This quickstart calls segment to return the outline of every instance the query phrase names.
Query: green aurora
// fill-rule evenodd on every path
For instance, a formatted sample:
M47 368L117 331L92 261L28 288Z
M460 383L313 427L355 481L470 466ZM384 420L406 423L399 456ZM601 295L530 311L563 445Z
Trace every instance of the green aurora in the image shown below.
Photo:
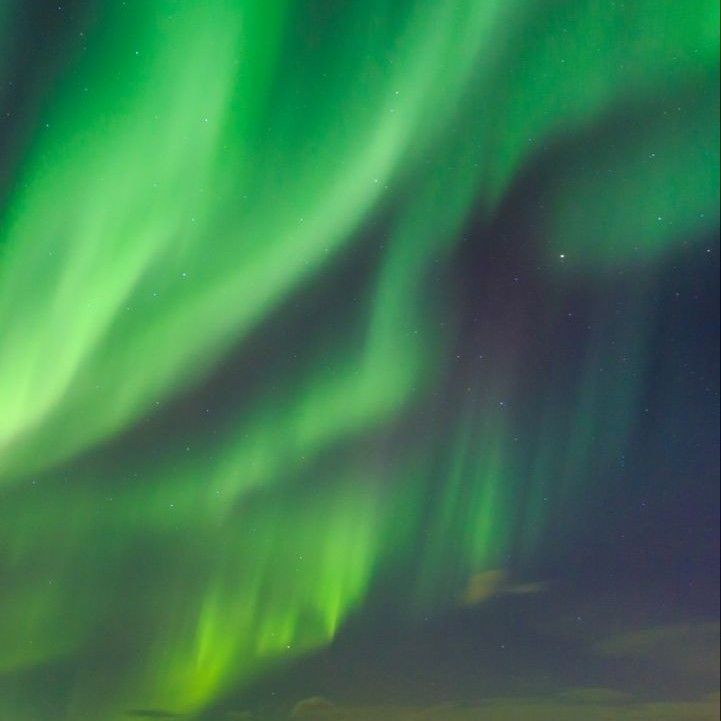
M374 0L328 3L306 0L118 0L75 3L73 17L59 20L58 40L19 76L33 3L5 0L0 3L0 78L5 88L23 81L22 120L2 143L0 246L0 716L17 721L121 721L129 708L167 709L180 714L202 714L230 692L330 641L388 575L401 568L406 581L394 596L410 622L456 604L471 575L499 567L528 568L547 551L552 525L582 518L589 464L622 454L634 426L648 364L644 322L654 290L652 281L635 287L621 324L599 303L593 331L574 368L554 367L535 401L533 422L513 410L527 376L525 333L503 316L483 319L479 332L492 360L464 358L463 390L445 395L444 380L458 364L459 302L454 267L470 221L490 225L517 183L548 147L570 137L579 143L541 189L543 243L534 251L548 281L543 302L556 309L576 285L613 283L621 270L657 265L689 237L702 237L718 228L718 4L710 0L639 1L626 5L588 0ZM36 704L45 668L73 665L49 712ZM614 363L616 341L625 348L623 368ZM417 421L433 411L441 420L432 427ZM531 424L532 441L517 444Z

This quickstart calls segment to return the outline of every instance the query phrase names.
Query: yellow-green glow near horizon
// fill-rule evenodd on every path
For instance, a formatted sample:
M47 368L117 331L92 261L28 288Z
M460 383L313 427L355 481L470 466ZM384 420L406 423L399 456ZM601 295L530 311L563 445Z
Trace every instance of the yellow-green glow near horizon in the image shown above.
M0 592L0 675L22 674L71 658L78 672L53 720L118 721L128 708L157 708L196 714L283 661L331 641L343 621L360 609L378 574L394 564L415 565L408 615L454 604L470 573L505 565L514 534L521 557L531 556L543 537L548 496L560 505L575 503L592 436L621 449L632 421L639 381L624 376L599 383L592 371L605 357L606 328L586 352L574 402L549 402L548 418L533 447L526 512L515 511L514 497L524 478L514 447L512 423L482 404L458 404L440 438L391 441L402 424L432 398L451 359L453 296L440 289L471 214L490 221L511 187L547 145L610 128L588 157L570 158L544 193L546 244L538 253L556 283L662 258L682 237L714 229L718 222L718 6L709 0L638 2L623 10L595 0L553 3L528 0L371 0L355 3L218 0L91 1L55 57L55 75L36 84L3 186L0 222L0 565L7 582ZM221 372L242 390L222 412L196 405L185 427L173 425L178 406ZM6 83L27 9L20 2L0 3L0 79ZM302 326L301 352L259 340L285 317ZM523 370L516 358L493 369L493 386L511 397ZM26 695L30 681L0 705L15 721L34 721ZM298 298L326 292L323 314L297 319ZM326 291L324 284L350 267L363 287ZM629 363L643 373L644 338L630 342ZM438 494L435 516L424 518L427 497ZM615 422L609 431L596 418L609 407Z

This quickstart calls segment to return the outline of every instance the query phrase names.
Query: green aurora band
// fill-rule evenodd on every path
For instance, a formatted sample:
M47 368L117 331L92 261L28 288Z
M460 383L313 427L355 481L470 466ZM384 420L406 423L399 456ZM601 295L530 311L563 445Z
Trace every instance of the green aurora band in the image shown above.
M131 708L157 708L197 715L267 671L329 641L390 568L410 569L411 581L397 599L411 618L453 605L475 572L533 560L550 526L579 504L592 446L617 457L633 425L646 366L642 321L612 324L603 309L568 396L553 391L567 381L563 367L549 381L537 434L520 455L515 444L519 421L468 385L466 397L454 399L438 432L414 433L412 419L435 401L454 356L453 259L471 215L489 223L515 182L547 145L567 136L582 140L603 127L605 140L568 159L541 191L549 303L575 283L602 282L621 268L660 262L680 240L712 231L718 226L718 4L710 0L640 1L623 6L594 0L371 0L355 3L267 0L89 1L44 75L29 88L23 130L4 165L0 237L0 715L17 720L117 721ZM503 318L487 321L501 360L478 368L501 398L514 398L524 378L523 341L509 343ZM28 10L25 2L0 2L0 79L9 82ZM42 717L32 703L46 668L73 662L74 674L57 690L58 706ZM234 401L219 409L202 400L219 372L234 379ZM627 351L624 368L599 379L596 367L612 363L608 340L617 336ZM639 286L629 316L643 319L653 289ZM364 282L332 285L350 273ZM302 302L309 293L324 299L315 306Z

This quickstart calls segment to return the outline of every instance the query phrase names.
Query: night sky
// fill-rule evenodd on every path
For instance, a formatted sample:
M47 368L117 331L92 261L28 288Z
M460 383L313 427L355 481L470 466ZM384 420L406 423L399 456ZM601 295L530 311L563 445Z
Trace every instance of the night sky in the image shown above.
M233 721L708 721L719 718L719 8L716 0L362 0L0 0L0 721Z

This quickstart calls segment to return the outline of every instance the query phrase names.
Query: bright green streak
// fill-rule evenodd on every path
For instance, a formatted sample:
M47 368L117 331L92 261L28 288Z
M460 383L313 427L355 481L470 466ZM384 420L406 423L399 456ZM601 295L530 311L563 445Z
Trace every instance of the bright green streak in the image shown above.
M718 6L712 2L639 2L620 10L600 2L543 2L380 0L343 4L324 21L316 3L136 0L97 3L93 24L69 51L57 85L46 91L3 210L0 238L0 485L7 490L0 523L2 562L11 581L0 602L0 672L28 671L52 659L75 658L97 670L69 696L65 719L112 720L133 706L198 711L280 660L331 640L340 623L361 605L378 571L389 563L418 564L411 608L426 609L451 604L470 573L504 564L513 527L524 527L522 552L532 554L543 538L547 502L574 504L600 410L615 391L613 448L623 448L638 383L611 378L608 390L592 379L604 350L591 348L576 407L550 412L534 455L528 515L513 512L519 474L508 427L487 410L459 411L450 453L418 444L384 462L384 437L427 400L440 378L453 323L441 324L449 308L428 292L425 281L449 258L473 206L491 215L516 177L547 143L609 125L608 142L564 164L546 192L549 258L568 255L567 270L593 274L629 262L651 262L687 233L715 227L718 221L718 147L717 130ZM167 435L152 456L83 462L82 454L131 430L212 374L229 351L242 352L249 335L341 263L354 246L384 244L368 287L340 324L309 317L307 353L265 387L248 389L248 400L223 423L200 419L192 439ZM415 545L427 492L436 471L447 478L420 557ZM138 651L117 664L107 659L103 628L132 626L125 644ZM148 548L161 572L140 579L133 569ZM0 4L0 30L12 34L14 7ZM497 388L512 389L515 370L498 368ZM17 698L6 712L21 721L25 699ZM617 117L633 121L635 132L615 132ZM641 341L631 360L643 366ZM10 71L0 56L0 78Z

